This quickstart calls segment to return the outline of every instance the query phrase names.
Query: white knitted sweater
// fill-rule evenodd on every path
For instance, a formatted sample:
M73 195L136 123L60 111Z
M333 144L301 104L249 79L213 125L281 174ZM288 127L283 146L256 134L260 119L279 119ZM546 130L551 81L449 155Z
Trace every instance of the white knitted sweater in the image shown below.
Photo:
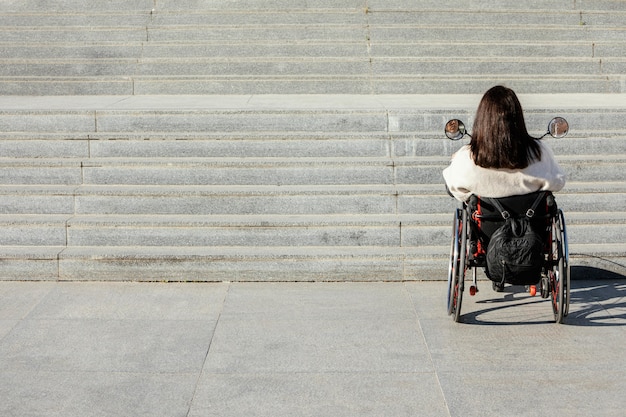
M471 156L469 145L465 145L453 155L450 166L443 170L443 174L446 184L451 194L460 201L467 201L472 194L484 197L498 198L503 197L526 194L541 190L546 191L558 191L564 188L566 177L555 159L552 151L543 141L539 141L541 148L541 160L532 163L524 169L519 170L501 169L488 169L477 166Z

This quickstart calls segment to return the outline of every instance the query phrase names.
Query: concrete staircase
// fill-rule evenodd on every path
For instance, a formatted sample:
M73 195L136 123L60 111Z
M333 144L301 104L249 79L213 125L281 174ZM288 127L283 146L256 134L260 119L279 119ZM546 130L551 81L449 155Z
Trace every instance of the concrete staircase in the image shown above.
M2 66L0 70L0 94L23 95L113 94L132 95L159 94L268 94L283 93L348 94L399 94L482 93L498 81L524 93L571 92L574 84L578 92L622 93L626 89L624 75L626 54L624 20L626 9L622 0L514 1L441 0L437 1L331 0L306 1L258 0L222 2L207 0L112 0L99 2L57 1L50 5L39 0L3 1L0 12Z
M625 1L518 2L444 1L303 1L115 0L90 4L74 0L51 3L27 0L0 3L0 95L0 279L123 280L398 280L446 278L452 213L457 204L443 192L441 171L458 145L442 138L443 123L454 116L471 123L480 95L493 84L504 83L519 92L529 127L539 136L553 115L566 116L573 130L566 140L549 140L571 179L557 200L566 213L575 276L626 272L626 60Z

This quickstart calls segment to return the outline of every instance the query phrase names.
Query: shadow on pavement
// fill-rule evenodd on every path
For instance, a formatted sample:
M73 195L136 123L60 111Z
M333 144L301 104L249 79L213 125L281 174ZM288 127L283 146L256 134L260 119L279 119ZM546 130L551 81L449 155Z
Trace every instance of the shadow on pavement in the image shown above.
M572 266L572 276L602 277L591 279L575 279L571 281L570 302L569 314L565 320L564 325L581 326L626 326L626 276L603 269L590 267L576 267ZM502 292L474 302L477 307L472 311L466 311L462 316L463 324L484 325L530 325L554 323L551 319L546 320L545 315L540 318L528 313L528 306L542 304L541 308L546 308L551 312L550 298L544 299L538 296L533 297L529 295L525 296L526 290L524 286L506 286ZM482 284L483 288L491 284ZM491 289L485 289L481 291L491 291Z
M573 280L571 284L570 314L567 319L566 324L581 326L626 326L626 276L603 269L590 267L572 267L572 276L589 276L602 278L579 280Z

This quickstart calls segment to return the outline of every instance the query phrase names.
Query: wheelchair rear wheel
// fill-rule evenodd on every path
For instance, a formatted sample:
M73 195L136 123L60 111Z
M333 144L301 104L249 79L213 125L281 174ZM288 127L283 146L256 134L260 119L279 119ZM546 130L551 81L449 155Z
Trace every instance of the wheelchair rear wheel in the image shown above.
M566 225L563 213L560 209L559 212L559 219L561 227L562 243L563 250L562 251L564 262L565 285L564 292L565 303L564 316L567 316L569 313L570 297L570 281L571 277L570 270L569 253L567 232L566 229Z
M459 321L460 317L464 284L464 279L467 268L467 251L468 235L467 237L468 224L467 211L462 209L457 209L454 216L448 276L447 310L449 315L452 315L455 322Z
M551 297L555 323L563 323L564 319L568 314L569 310L570 292L570 275L569 258L566 229L564 217L562 211L558 210L557 216L553 219L551 236L552 240L551 245L551 262L552 266L549 275Z

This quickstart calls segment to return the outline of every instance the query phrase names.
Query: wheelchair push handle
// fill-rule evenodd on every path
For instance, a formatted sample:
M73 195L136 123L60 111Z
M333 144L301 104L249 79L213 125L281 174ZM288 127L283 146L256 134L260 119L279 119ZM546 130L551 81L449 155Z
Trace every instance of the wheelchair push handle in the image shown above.
M471 136L467 131L464 122L458 119L451 119L446 123L444 131L447 138L454 141L460 140L466 135L471 138ZM539 138L543 138L548 135L552 136L554 138L563 138L569 133L569 125L566 119L562 117L555 117L549 122L547 132Z

